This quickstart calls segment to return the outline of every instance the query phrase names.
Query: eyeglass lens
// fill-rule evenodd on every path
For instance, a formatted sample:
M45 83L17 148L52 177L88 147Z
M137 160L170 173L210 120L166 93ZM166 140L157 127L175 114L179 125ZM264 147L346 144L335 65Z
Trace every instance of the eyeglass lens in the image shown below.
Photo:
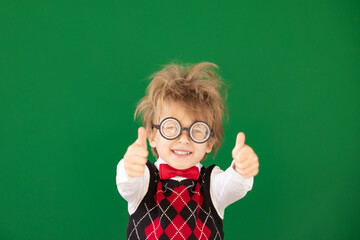
M190 133L193 138L199 141L201 141L209 137L209 130L208 126L203 123L200 122L193 125L191 129L191 133Z
M168 119L162 123L161 130L162 132L166 137L171 138L176 137L180 132L180 126L178 122L174 120L170 119Z

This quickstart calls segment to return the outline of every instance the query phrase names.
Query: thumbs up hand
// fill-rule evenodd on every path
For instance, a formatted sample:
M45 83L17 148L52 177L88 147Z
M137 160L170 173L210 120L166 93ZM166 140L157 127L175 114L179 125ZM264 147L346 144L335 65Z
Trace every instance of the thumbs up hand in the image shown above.
M147 138L146 131L144 127L140 127L138 130L138 137L136 141L131 145L128 148L124 156L124 164L125 170L128 176L133 177L139 177L143 175L144 173L147 160L148 153L147 148Z
M258 157L254 151L251 147L245 144L245 135L242 131L237 135L235 147L232 151L232 156L234 160L234 164L233 166L235 171L241 175L246 178L249 178L257 175L259 171L259 164Z

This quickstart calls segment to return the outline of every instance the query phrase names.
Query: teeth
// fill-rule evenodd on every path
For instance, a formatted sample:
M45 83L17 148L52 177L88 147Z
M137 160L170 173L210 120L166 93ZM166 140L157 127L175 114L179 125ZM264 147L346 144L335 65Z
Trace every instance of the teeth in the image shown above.
M190 153L191 152L178 151L174 150L173 149L174 153L181 155L189 155Z

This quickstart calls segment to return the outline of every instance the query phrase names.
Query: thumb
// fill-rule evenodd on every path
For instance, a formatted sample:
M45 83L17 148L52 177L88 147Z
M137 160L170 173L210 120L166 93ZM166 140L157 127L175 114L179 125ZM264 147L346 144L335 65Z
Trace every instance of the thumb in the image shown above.
M242 132L241 132L237 134L236 142L235 146L233 150L233 154L234 153L240 150L245 144L245 134Z
M146 131L144 127L139 127L138 132L138 140L137 138L136 143L145 147L146 148L147 148L147 144L146 139L147 141L147 135Z

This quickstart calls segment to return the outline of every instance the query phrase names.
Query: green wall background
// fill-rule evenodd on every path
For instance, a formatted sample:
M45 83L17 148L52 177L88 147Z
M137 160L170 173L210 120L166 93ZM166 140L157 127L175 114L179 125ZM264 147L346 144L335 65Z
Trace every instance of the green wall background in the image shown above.
M225 139L216 159L208 159L204 165L215 163L224 169L229 166L237 132L245 131L246 141L259 155L260 173L255 178L253 190L243 199L226 209L224 222L226 239L360 239L359 223L360 109L360 1L280 1L91 1L0 1L0 239L125 239L128 216L126 203L117 192L115 181L116 166L128 147L136 138L139 124L133 121L133 114L137 101L143 96L149 75L173 60L192 63L210 61L219 65L220 73L229 85L228 96L229 121L225 126Z

